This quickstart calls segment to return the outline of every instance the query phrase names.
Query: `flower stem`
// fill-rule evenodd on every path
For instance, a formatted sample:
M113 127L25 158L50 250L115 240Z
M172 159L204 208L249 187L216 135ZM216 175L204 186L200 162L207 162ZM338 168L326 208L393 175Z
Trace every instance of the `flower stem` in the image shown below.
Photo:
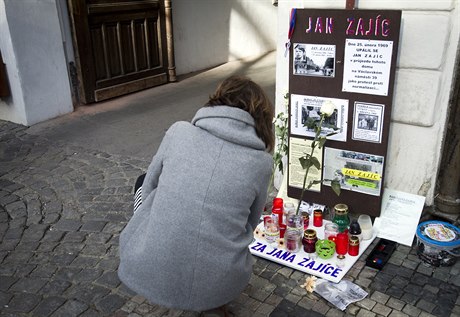
M314 139L311 146L311 149L310 156L306 158L310 161L306 169L303 181L303 184L301 193L296 211L296 215L300 214L299 213L301 203L303 200L303 196L305 192L306 188L306 183L309 171L312 164L311 165L311 160L314 154L315 149L318 143L319 137L321 133L321 130L322 124L324 120L324 115L321 115L320 121L318 127L319 127L316 131Z
M296 211L296 215L300 214L299 213L300 206L303 199L303 194L304 196L306 182L309 170L311 165L309 165L306 170L304 177L302 189L298 204ZM313 154L314 150L316 146L312 146L310 156L310 158Z

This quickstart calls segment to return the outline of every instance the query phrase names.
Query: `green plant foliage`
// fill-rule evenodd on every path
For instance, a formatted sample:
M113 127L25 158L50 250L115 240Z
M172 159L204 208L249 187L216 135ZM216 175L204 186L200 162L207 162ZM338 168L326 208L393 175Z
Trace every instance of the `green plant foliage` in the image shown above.
M314 139L311 144L311 150L309 154L307 153L303 156L299 158L300 163L302 167L305 171L301 195L298 204L296 213L298 214L300 209L301 202L302 202L305 190L310 188L314 185L322 183L322 180L316 180L310 181L308 185L306 183L308 175L310 168L314 167L318 170L321 170L321 164L318 159L318 158L314 156L314 152L316 148L322 149L326 143L327 137L337 134L337 132L333 132L328 134L324 136L321 136L321 131L323 124L324 120L329 116L329 112L321 112L320 120L319 121L308 118L304 125L310 130L314 130L315 134ZM339 180L324 180L331 182L331 186L334 192L338 195L340 195L341 189Z
M276 146L275 150L273 154L273 163L274 161L273 169L269 185L269 190L273 183L275 172L278 170L282 174L284 174L283 156L287 156L288 150L288 115L283 111L278 113L273 122L274 126L276 142ZM285 110L287 113L287 108L289 101L289 94L286 93L284 96Z

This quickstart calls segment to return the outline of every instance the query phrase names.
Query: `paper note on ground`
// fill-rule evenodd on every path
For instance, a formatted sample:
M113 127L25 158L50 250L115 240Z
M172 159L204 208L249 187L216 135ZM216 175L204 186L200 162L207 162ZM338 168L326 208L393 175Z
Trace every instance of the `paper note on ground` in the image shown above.
M425 197L417 195L402 192L386 188L384 191L382 201L382 209L380 217L375 219L374 228L377 232L377 237L382 238L406 245L411 247L415 235L423 207L424 207Z

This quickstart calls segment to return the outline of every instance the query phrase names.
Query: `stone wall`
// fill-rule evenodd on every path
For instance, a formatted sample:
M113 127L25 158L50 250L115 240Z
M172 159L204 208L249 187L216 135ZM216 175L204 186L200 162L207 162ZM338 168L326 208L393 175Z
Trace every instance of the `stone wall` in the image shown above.
M448 112L459 41L459 0L420 1L404 0L389 0L385 1L369 0L356 0L357 9L393 9L402 10L401 34L398 54L394 96L384 186L393 189L425 196L427 205L432 205L436 193L435 188L440 162ZM287 38L290 8L308 8L345 9L345 1L300 1L280 0L278 10L278 38L276 102L278 112L282 107L283 102L282 95L288 88L288 59L284 57L283 46Z

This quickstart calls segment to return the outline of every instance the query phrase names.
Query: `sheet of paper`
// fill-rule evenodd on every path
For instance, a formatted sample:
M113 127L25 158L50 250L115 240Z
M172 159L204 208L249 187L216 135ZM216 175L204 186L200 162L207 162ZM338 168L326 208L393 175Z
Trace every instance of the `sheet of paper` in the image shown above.
M290 138L289 145L289 161L288 182L289 186L300 188L304 187L303 186L303 182L306 171L303 168L299 160L299 158L311 153L311 147L313 140L294 138ZM312 166L309 171L306 182L306 188L311 181L321 180L321 171ZM318 160L322 167L322 152L317 146L313 154ZM321 184L316 184L307 190L315 191L319 192L321 188Z
M384 96L388 95L389 80L391 68L391 63L393 48L393 41L346 39L342 91Z
M374 228L377 232L377 237L397 242L408 246L412 246L413 241L417 228L426 197L402 192L386 188L383 195L381 216L375 219Z

